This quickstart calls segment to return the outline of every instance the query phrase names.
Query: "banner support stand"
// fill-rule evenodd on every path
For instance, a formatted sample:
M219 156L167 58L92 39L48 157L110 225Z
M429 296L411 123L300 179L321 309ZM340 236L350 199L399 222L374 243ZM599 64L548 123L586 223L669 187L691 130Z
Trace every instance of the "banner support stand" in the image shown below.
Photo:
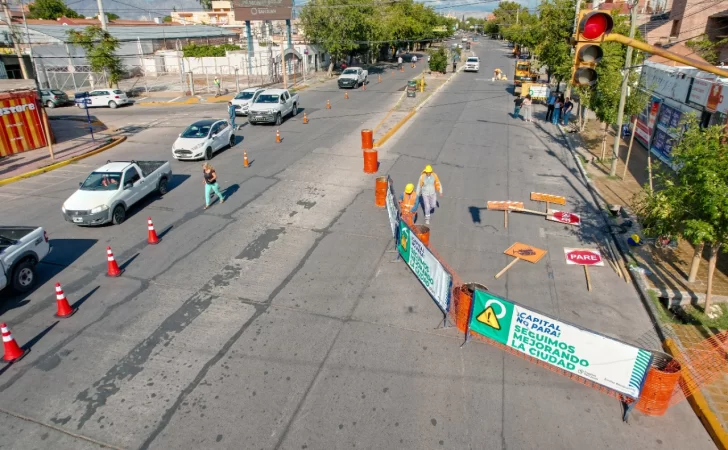
M626 402L622 402L624 408L623 421L624 423L628 423L629 413L633 410L637 403L638 402L634 401L630 403Z

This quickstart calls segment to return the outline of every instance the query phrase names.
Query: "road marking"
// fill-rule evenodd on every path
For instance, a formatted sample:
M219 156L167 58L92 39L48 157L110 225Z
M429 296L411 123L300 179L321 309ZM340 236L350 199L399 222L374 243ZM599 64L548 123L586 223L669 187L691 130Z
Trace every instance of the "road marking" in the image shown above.
M136 100L137 102L141 102L141 101L146 99L149 97L144 97L140 98Z
M179 96L173 99L168 101L167 103L171 103L174 102L179 99L183 97L181 96Z

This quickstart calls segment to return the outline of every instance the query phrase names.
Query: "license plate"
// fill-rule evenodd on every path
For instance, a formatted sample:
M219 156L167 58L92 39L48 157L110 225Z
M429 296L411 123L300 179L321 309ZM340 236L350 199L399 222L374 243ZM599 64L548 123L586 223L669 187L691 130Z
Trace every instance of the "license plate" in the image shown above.
M74 223L82 223L83 221L84 220L80 217L74 217L73 220Z
M263 120L263 117L261 116L257 116L256 115L255 120Z

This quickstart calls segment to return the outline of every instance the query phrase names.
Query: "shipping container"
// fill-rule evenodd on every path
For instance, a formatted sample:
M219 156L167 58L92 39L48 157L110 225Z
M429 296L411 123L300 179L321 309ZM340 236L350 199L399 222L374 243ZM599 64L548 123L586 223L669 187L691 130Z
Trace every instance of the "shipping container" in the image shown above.
M42 113L39 105L37 92L32 90L19 91L0 93L0 156L3 157L47 146L41 118Z

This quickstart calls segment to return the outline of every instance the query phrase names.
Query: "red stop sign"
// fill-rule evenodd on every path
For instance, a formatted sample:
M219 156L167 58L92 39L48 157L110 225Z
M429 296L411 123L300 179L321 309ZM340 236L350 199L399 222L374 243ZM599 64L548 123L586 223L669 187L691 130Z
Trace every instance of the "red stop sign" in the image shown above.
M567 251L566 254L567 261L574 264L585 265L602 265L602 259L600 254L598 251L594 251L583 249L572 249L574 250Z
M563 223L575 225L579 225L581 221L580 217L576 214L572 213L559 211L555 211L553 215L555 220Z

